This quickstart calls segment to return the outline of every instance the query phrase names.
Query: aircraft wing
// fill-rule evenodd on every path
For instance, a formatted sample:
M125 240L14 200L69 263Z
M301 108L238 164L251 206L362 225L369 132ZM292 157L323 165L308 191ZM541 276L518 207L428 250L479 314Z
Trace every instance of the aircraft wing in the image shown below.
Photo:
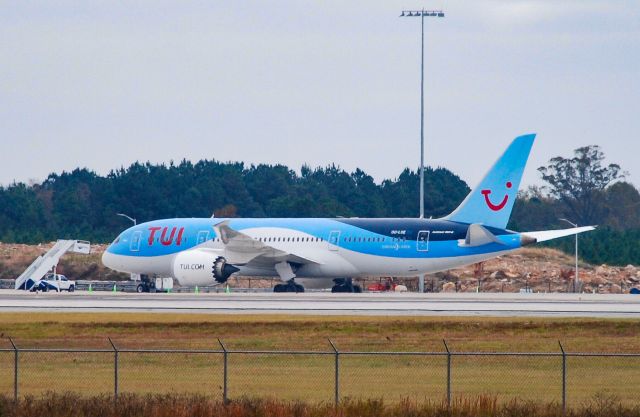
M225 246L225 250L224 255L228 263L236 265L246 265L253 261L260 264L262 266L269 265L273 266L279 263L286 262L292 262L302 264L318 264L322 263L307 257L309 256L283 250L267 244L230 227L230 220L226 220L213 226L215 232Z
M567 229L553 230L543 231L523 232L521 233L523 236L535 239L535 242L541 242L558 238L572 235L593 230L597 227L593 226L585 226L583 227L571 228Z

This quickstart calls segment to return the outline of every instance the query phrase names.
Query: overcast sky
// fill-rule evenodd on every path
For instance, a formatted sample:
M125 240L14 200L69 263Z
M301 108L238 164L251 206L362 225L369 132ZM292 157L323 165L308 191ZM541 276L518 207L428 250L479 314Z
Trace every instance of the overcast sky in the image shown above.
M473 186L513 137L530 131L538 134L523 184L541 183L536 168L557 155L569 156L576 147L598 143L609 158L630 172L630 181L640 186L640 3L636 0L528 1L524 0L422 1L214 1L0 1L0 184L43 179L50 173L86 166L102 174L137 160L156 162L208 159L285 164L299 171L300 165L323 166L334 163L349 171L359 167L378 180L395 177L406 167L419 166L419 50L420 20L398 17L402 8L444 8L446 19L426 18L425 75L426 163L450 168Z

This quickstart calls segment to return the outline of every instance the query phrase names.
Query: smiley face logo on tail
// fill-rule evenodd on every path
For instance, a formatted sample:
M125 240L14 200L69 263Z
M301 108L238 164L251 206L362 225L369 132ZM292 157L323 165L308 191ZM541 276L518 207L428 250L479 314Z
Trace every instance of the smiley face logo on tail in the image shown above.
M491 201L489 197L493 190L485 189L480 191L484 196L486 205L493 211L498 211L502 210L505 206L509 198L508 194L505 194L502 200L499 204L495 204ZM509 180L506 184L506 188L508 189L512 188L512 184Z

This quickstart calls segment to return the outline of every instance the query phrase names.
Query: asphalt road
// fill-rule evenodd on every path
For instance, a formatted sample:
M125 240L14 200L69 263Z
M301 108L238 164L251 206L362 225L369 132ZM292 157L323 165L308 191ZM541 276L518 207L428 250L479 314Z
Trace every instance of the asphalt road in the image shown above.
M411 293L351 294L311 293L295 294L251 293L209 294L176 294L89 293L80 291L73 293L33 293L11 290L0 290L0 312L33 311L56 312L153 312L227 314L231 313L248 314L364 315L443 316L508 316L591 317L617 317L640 318L640 295L563 294L504 294L500 293L420 294Z

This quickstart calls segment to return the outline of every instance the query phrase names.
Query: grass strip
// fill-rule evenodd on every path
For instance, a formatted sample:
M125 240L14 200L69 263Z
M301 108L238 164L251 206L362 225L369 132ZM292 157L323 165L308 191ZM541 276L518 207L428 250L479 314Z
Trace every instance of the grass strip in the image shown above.
M455 397L450 408L443 399L426 400L419 402L408 400L390 404L381 399L344 400L337 406L328 402L287 401L267 398L244 398L226 403L199 395L180 394L158 395L138 395L132 394L122 395L116 400L108 395L86 397L76 393L67 392L62 394L47 394L37 397L24 397L17 404L5 396L0 396L0 417L219 417L423 417L556 417L564 414L561 405L554 402L547 403L514 399L502 400L489 396ZM569 417L640 417L640 407L636 405L625 405L618 402L615 397L598 395L580 405L567 409L565 415Z

